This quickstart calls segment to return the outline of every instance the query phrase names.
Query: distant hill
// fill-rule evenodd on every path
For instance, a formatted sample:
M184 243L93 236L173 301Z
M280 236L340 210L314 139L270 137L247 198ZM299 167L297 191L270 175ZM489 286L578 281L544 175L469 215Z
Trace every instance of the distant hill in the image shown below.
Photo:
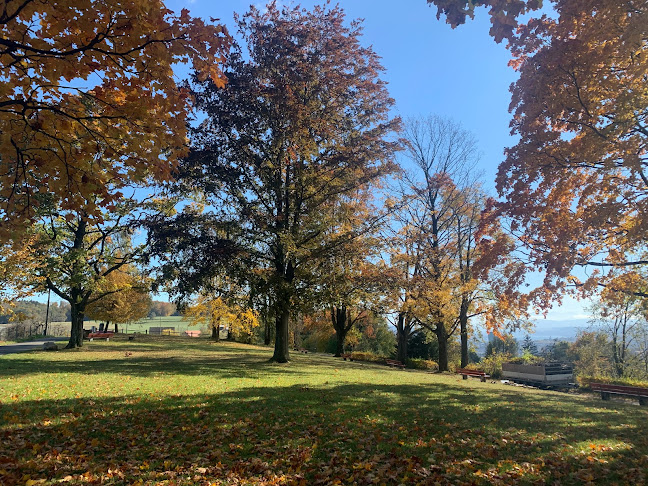
M533 332L528 333L533 340L551 340L556 339L570 341L574 341L579 331L589 328L589 319L570 319L568 320L535 320L535 327ZM527 334L526 330L513 333L517 339L522 339Z
M513 335L520 344L527 334L528 334L535 343L541 349L549 345L555 340L573 342L576 338L579 331L586 330L589 326L589 319L543 320L535 320L535 329L531 332L523 330L514 332ZM483 356L486 350L487 336L483 333L482 340L476 346L478 354Z

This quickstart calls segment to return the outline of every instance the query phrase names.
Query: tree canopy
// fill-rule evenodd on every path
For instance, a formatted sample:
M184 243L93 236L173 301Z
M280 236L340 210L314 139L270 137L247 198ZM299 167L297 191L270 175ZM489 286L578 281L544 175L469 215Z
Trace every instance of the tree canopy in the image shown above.
M194 132L192 152L181 164L177 179L189 192L200 193L211 228L217 227L220 240L232 242L236 258L247 263L238 266L239 278L264 282L264 292L271 297L276 319L275 361L288 360L288 320L299 296L298 290L312 284L311 266L355 236L356 229L347 224L334 225L354 201L343 196L365 190L395 169L391 159L398 143L390 138L399 121L389 117L392 102L380 77L382 70L377 54L361 44L361 27L358 21L347 25L341 8L316 7L311 11L298 7L281 9L273 2L263 12L254 7L246 14L237 18L240 35L246 45L234 49L224 69L229 81L225 88L199 75L192 80L197 107L205 112L206 118ZM187 272L213 278L201 269L206 260L191 261Z
M551 296L564 290L594 291L599 286L612 286L619 291L644 294L634 283L638 271L648 263L646 232L648 208L648 92L645 87L648 74L648 2L633 0L560 0L555 2L557 17L541 16L520 27L519 35L512 41L513 65L519 70L520 78L512 87L512 133L520 139L507 153L497 175L497 189L505 201L499 206L500 213L511 219L513 229L523 244L533 268L545 272L544 286L534 293L538 305L546 306Z
M176 16L159 0L57 1L7 0L0 11L0 220L0 241L17 238L35 216L42 194L49 194L65 210L83 207L89 217L100 217L100 210L120 199L120 187L150 179L167 181L178 157L186 154L186 120L191 98L176 83L174 63L191 62L201 78L209 78L215 85L222 86L224 81L220 66L229 44L229 36L223 26L205 24L202 20L190 18L186 9Z

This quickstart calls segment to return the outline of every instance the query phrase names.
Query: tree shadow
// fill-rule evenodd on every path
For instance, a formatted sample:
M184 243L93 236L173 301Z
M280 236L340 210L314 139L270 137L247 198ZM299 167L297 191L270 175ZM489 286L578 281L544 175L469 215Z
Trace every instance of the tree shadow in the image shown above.
M550 395L545 402L534 395L506 393L498 396L443 383L419 385L344 384L335 386L303 384L289 386L253 387L218 394L144 397L135 395L105 398L25 401L1 406L0 416L4 418L0 439L0 483L15 484L24 477L121 484L139 481L152 484L165 481L187 484L234 482L293 484L331 484L338 480L342 482L400 484L468 483L473 484L591 483L643 484L646 479L648 444L647 414L642 410L627 407L621 412L606 408L597 409L561 402Z

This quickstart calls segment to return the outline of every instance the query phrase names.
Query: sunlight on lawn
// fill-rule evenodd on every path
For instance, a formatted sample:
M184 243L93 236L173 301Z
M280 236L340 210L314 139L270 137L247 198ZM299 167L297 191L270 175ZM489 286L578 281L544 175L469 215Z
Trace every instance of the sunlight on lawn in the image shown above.
M647 411L638 406L617 401L606 404L595 397L511 387L474 380L463 381L459 376L396 370L378 365L343 361L323 354L294 355L290 365L269 364L270 349L229 343L212 344L207 341L149 337L133 342L92 343L78 351L40 352L7 356L0 359L0 484L54 484L62 481L72 484L336 484L400 484L583 484L642 484L648 467Z

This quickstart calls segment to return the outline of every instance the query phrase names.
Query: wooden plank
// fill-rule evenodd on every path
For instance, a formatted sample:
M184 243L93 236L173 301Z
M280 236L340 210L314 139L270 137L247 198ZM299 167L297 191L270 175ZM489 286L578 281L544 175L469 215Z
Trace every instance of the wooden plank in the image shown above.
M590 386L594 391L624 395L642 397L648 397L648 388L635 387L622 385L616 385L597 383L591 383Z

